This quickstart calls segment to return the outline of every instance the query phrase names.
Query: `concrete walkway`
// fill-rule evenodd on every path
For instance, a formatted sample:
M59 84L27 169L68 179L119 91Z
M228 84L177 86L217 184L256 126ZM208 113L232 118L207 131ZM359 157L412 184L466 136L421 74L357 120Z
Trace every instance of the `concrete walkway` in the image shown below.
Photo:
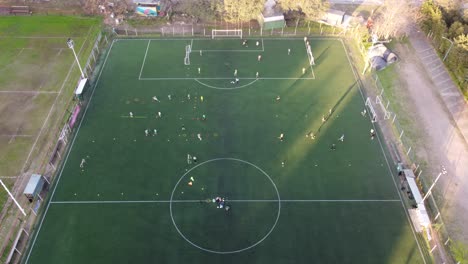
M453 118L460 132L468 143L468 106L461 92L451 79L443 63L432 46L421 31L415 31L410 38L410 42L417 52L417 54L436 87L439 94Z

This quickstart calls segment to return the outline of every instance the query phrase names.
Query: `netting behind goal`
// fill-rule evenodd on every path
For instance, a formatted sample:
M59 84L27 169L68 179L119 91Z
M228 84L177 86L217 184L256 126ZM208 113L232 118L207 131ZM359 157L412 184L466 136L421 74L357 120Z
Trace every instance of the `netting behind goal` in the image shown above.
M238 29L224 30L213 29L212 32L212 39L220 37L223 38L227 38L225 37L232 38L242 38L242 29Z

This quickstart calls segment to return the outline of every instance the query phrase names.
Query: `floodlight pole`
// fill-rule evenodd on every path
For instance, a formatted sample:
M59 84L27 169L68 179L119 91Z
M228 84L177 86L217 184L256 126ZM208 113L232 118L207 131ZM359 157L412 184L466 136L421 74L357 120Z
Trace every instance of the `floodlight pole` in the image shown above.
M441 177L442 173L439 173L438 177L435 180L426 193L426 194L423 198L421 202L421 203L425 203L424 202L427 198L431 192L431 191L439 179Z
M22 208L14 197L8 189L1 179L0 178L0 183L12 199L24 216L26 216L26 214L23 208Z
M84 78L85 78L85 76L82 69L80 64L78 58L74 49L74 42L70 37L67 41L68 48L69 47L72 51L73 53L79 68L81 73L81 77Z
M444 39L448 40L451 44L445 55L443 59L443 61L445 61L454 43L449 39L445 37L441 37Z

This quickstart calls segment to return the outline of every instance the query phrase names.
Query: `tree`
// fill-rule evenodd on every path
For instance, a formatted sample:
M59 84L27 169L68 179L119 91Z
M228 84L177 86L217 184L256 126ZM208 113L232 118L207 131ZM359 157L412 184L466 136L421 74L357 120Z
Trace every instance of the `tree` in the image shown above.
M251 19L256 19L260 15L264 8L265 0L224 0L224 6L223 4L224 14L224 19L228 22L235 23L248 21Z
M445 33L447 29L446 23L443 19L442 10L431 0L427 0L429 1L425 1L421 7L422 23L422 28L426 33L431 32L437 41L440 42L441 38Z
M191 16L197 20L213 20L217 15L221 10L222 12L221 2L217 0L193 0L189 1L181 1L175 8L176 11L181 12L187 14Z
M326 0L279 0L278 2L281 7L284 11L293 11L297 10L305 14L308 20L317 20L323 17L323 16L329 7L329 2Z
M377 35L380 38L388 39L391 37L399 37L408 34L410 30L413 25L415 20L418 20L418 14L417 10L409 5L406 1L396 0L386 0L382 9L374 18L374 25L372 29L372 33Z
M454 242L450 247L450 248L455 259L458 263L463 264L467 264L468 262L468 245L458 241L459 242Z
M464 25L460 22L456 21L450 27L448 31L448 38L454 39L455 38L465 33L465 29Z

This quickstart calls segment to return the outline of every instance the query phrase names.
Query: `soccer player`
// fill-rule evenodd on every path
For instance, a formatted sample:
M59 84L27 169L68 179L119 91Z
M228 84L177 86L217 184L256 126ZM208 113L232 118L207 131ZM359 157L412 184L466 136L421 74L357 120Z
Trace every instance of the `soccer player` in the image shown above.
M304 42L307 42L307 37L304 37Z
M259 46L259 41L256 41L256 46Z
M129 113L130 118L133 118L133 114L134 113L130 112Z
M168 100L172 100L172 98L170 94L168 96Z
M202 120L205 121L206 121L206 115L204 113L202 116Z
M259 76L259 72L256 72L256 77L258 80Z
M261 55L258 55L258 58L257 58L259 62L261 61L262 57Z
M290 47L289 49L288 47L288 55L290 55L291 51Z
M191 97L190 94L187 94L187 98L189 101Z
M200 56L202 56L202 50L200 50Z
M181 131L185 131L186 129L184 125L182 125L181 130Z
M83 158L80 164L80 168L83 168L85 163L86 162L84 158Z
M342 134L342 135L338 140L342 142L344 142L344 134Z
M235 69L234 74L234 76L237 76L237 69Z
M372 140L373 140L376 135L375 131L373 130L375 129L371 129L370 132L370 136Z
M362 116L365 117L367 112L365 108L361 113Z
M202 96L200 96L200 101L203 102L204 101L204 97Z
M282 132L278 138L279 139L281 140L279 141L283 141L284 139L284 135Z
M302 74L305 74L306 69L303 67L302 70Z
M153 136L156 136L158 134L157 129L154 129L153 132Z
M276 101L280 101L280 99L281 99L279 95L276 97Z
M331 150L336 150L336 145L334 144L331 145Z
M199 66L198 68L198 74L202 73L201 72L201 68Z
M161 112L158 111L158 114L157 114L160 119L162 115L161 116Z
M149 135L149 131L150 130L146 129L145 129L144 133L145 131L145 136L148 136Z
M239 78L236 78L235 81L236 84L240 83L239 82Z
M197 137L201 142L202 138L200 133L199 132L197 135Z
M158 98L155 96L152 97L153 101L158 102L160 102Z

